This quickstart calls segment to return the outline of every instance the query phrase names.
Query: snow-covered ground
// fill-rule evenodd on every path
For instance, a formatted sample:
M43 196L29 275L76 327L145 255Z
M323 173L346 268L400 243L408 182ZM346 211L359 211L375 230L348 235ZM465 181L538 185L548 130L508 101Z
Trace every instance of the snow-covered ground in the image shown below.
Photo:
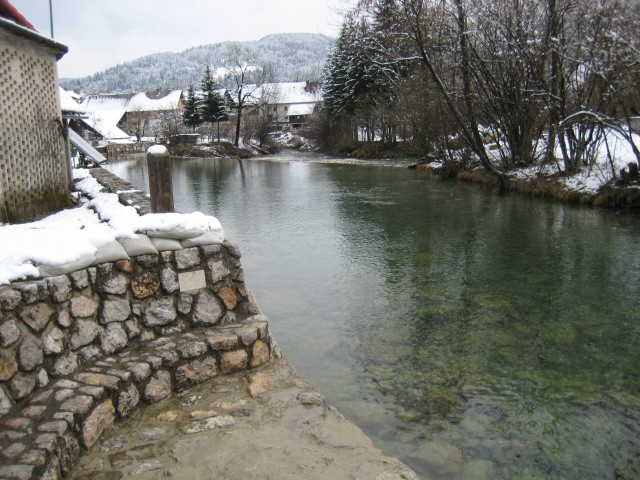
M104 192L102 186L86 170L74 169L74 179L79 180L75 186L82 194L84 201L80 207L64 210L32 223L0 226L0 285L28 278L38 278L42 276L39 266L53 267L77 262L84 258L92 258L99 248L120 239L134 239L141 233L152 232L158 233L188 231L215 232L222 242L224 238L224 231L219 221L215 218L198 212L186 214L170 213L139 215L134 206L125 206L120 203L117 194Z
M606 185L619 176L621 170L627 167L629 163L638 163L629 142L620 133L609 130L606 137L606 145L603 141L597 148L596 160L593 165L582 167L580 172L566 177L562 177L558 179L567 189L589 194L596 194ZM515 170L510 176L527 180L541 176L550 176L560 172L562 168L561 164L557 166L553 165L535 166L524 169ZM640 135L633 134L634 143L640 146ZM559 148L556 153L556 158L562 158Z
M618 132L609 129L606 136L606 142L602 141L596 148L595 160L593 164L588 166L582 166L580 171L569 176L557 175L563 173L563 166L561 160L556 164L545 164L535 165L525 168L515 169L509 172L509 176L514 179L531 180L542 177L556 176L558 182L564 185L566 189L588 194L597 194L605 185L611 185L613 181L620 178L620 171L627 168L629 163L637 164L637 160L629 141ZM489 148L488 153L495 161L497 165L500 161L498 150ZM436 168L443 166L443 162L435 160L428 163L431 167ZM632 137L636 146L640 147L640 135L633 133ZM556 147L556 158L561 159L562 155L559 147ZM539 144L538 149L542 152L544 145ZM625 188L637 188L632 185Z

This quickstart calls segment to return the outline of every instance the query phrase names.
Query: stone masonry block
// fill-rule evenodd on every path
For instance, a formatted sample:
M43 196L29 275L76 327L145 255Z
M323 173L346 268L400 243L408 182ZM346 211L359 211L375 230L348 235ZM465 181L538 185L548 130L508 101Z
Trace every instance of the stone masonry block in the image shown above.
M134 279L131 283L131 289L135 298L140 299L151 297L157 292L160 287L160 281L156 274L152 272L146 272Z
M69 298L71 293L71 282L66 275L59 276L46 278L52 300L57 303L61 303Z
M36 368L37 366L42 364L44 355L42 342L39 338L29 335L24 338L17 351L18 362L22 370L26 371L30 371Z
M228 310L232 310L236 307L237 303L237 299L236 294L232 288L228 286L223 286L217 293L218 297L222 300L225 306Z
M54 326L45 334L43 341L44 353L47 355L60 354L64 349L64 335L62 331L58 328Z
M125 299L116 299L114 300L105 300L103 303L103 307L100 319L101 323L105 324L113 322L124 322L131 316L131 304Z
M0 288L0 307L3 310L12 310L19 305L22 299L22 295L18 291L8 288Z
M87 270L79 270L71 273L69 273L75 289L80 290L86 288L89 284L89 278Z
M165 325L173 322L177 317L176 309L175 308L173 296L165 296L167 297L155 298L151 299L151 300L144 312L142 322L145 326L150 327Z
M235 350L237 351L226 352L222 353L221 358L221 369L224 374L226 374L246 369L248 365L249 361L248 355L246 351L242 350Z
M15 343L19 339L21 334L16 322L15 318L11 318L0 326L0 347L7 347Z
M179 289L178 276L176 272L170 267L166 266L167 267L163 268L160 275L162 288L168 293L173 293Z
M120 417L123 418L127 417L134 409L138 404L140 400L140 395L135 385L132 384L128 389L120 393L118 397L117 406L117 411Z
M254 343L258 338L258 329L253 325L246 325L239 329L237 333L241 341L244 345L248 346Z
M7 381L12 378L14 374L18 372L18 364L15 358L15 356L11 350L0 349L0 381Z
M112 294L123 294L126 292L129 285L129 280L127 276L123 274L119 273L114 273L116 274L111 274L104 277L99 281L98 286L99 290L105 293Z
M60 410L70 412L76 415L83 416L89 412L93 405L93 397L86 395L74 395L60 405Z
M202 290L199 294L192 313L192 324L195 326L211 326L217 324L223 313L222 308L214 295L207 290Z
M95 443L105 429L113 423L115 419L115 411L112 400L108 399L96 407L84 421L81 428L81 436L83 445L88 449Z
M79 320L74 324L72 335L70 336L69 343L70 347L75 350L91 343L99 336L101 329L96 323L90 320Z
M59 461L60 469L64 476L68 475L75 466L75 465L80 453L80 444L72 434L69 432L61 436L57 444L55 453Z
M110 354L120 350L128 344L128 336L123 327L120 324L114 323L108 326L101 334L101 347L105 354Z
M30 327L35 333L42 331L45 327L55 312L50 306L44 303L39 303L25 307L19 314L22 321Z
M151 379L144 389L143 397L146 402L150 403L154 403L170 396L171 392L171 376L169 372L164 370L162 371L158 371Z
M232 350L238 347L239 343L239 339L235 333L219 332L213 332L207 336L207 340L212 350L216 351L225 350Z
M76 371L79 366L77 353L73 352L67 352L67 353L58 357L54 363L52 368L50 372L52 376L57 377L65 376L70 374Z
M206 272L208 281L213 284L217 283L221 281L232 272L228 269L225 265L222 260L211 259L207 261L207 267Z
M175 373L176 383L176 388L179 390L198 384L215 377L217 374L216 363L215 358L210 357L199 360L196 360L181 366L177 368Z
M87 372L83 373L79 373L74 376L74 379L78 381L87 385L104 387L110 390L116 389L120 382L119 378L114 376L96 373L90 373Z
M71 315L75 318L87 318L93 316L96 312L98 308L98 302L92 298L84 296L78 296L72 298L70 304L70 309Z
M264 341L258 340L253 344L252 349L251 368L255 368L261 366L265 364L269 361L270 357L269 347Z
M200 264L200 254L197 247L191 248L186 248L179 250L175 252L175 259L178 270L183 270L191 268L196 266Z
M9 385L13 398L17 400L20 400L32 393L36 385L37 377L35 373L29 373L19 372L10 379Z
M188 359L198 357L206 353L208 349L206 342L196 341L186 342L180 345L178 345L177 349L182 359Z

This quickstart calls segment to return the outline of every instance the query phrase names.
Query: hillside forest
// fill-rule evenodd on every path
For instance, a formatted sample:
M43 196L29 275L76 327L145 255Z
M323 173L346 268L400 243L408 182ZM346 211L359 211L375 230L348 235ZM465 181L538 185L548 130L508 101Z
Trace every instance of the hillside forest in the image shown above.
M271 34L257 41L241 42L225 42L194 47L178 53L172 52L157 53L115 66L87 77L74 79L61 79L61 85L70 90L79 89L86 94L111 93L124 93L146 91L158 88L167 89L186 89L191 82L196 85L201 82L204 66L210 66L212 75L217 82L223 85L234 81L226 77L230 69L229 58L234 59L236 50L241 49L246 60L255 66L260 67L249 73L247 81L259 81L263 70L269 71L270 81L283 82L303 81L320 78L324 64L331 47L332 40L324 35L303 33Z

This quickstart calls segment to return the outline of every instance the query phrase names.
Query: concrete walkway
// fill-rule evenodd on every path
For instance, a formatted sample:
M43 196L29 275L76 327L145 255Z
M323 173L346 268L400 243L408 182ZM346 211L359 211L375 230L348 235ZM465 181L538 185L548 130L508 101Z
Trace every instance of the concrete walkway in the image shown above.
M295 370L286 360L276 359L262 368L216 378L175 395L170 398L141 409L125 422L113 425L81 460L69 477L78 480L161 479L224 479L228 480L267 479L371 479L382 480L419 478L408 467L396 459L384 456L358 427L348 421L334 408L326 404L322 396L297 377Z

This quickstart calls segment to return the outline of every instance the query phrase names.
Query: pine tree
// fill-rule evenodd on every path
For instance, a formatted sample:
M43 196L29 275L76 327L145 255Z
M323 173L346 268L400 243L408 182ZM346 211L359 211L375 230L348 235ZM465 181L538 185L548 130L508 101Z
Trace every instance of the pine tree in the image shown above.
M201 103L200 99L196 96L194 88L192 83L190 83L188 88L184 111L183 112L183 123L189 127L194 131L196 127L202 124L202 118L200 112Z
M363 71L366 67L362 58L357 37L358 25L351 14L343 24L337 41L325 67L323 78L323 94L325 107L330 115L337 117L350 115L354 111L358 94L362 89Z
M207 65L203 76L202 83L203 96L201 114L203 122L211 122L213 128L213 123L217 123L218 127L218 143L220 140L220 127L219 122L229 119L228 118L225 101L222 95L217 91L215 82L212 77L209 65Z

